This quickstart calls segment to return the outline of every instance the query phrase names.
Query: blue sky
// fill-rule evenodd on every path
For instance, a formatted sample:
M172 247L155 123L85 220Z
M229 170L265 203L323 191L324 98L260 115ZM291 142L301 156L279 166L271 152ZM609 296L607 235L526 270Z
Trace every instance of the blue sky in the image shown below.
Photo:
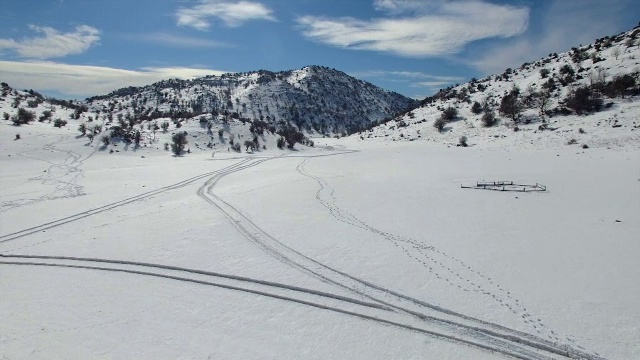
M106 93L119 87L143 85L171 77L189 78L226 72L239 72L263 69L275 71L300 68L307 65L320 65L332 67L385 88L416 98L428 96L443 87L501 71L577 45L590 43L596 38L621 32L636 26L640 17L640 0L275 0L0 0L0 80L19 88L31 88L53 96L79 98Z

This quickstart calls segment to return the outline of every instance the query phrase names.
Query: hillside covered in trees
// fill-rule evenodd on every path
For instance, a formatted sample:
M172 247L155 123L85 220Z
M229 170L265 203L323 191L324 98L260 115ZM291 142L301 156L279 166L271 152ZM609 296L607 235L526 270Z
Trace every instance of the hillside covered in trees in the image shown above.
M88 98L86 104L92 112L99 112L103 116L111 117L123 114L138 121L144 121L167 117L174 120L191 118L205 114L252 121L259 120L275 125L291 124L306 132L324 134L344 134L356 132L376 122L418 105L417 101L393 92L386 91L367 82L357 79L337 70L319 66L310 66L298 70L275 72L263 70L245 73L232 73L189 80L171 79L143 87L130 87L117 90L107 95Z

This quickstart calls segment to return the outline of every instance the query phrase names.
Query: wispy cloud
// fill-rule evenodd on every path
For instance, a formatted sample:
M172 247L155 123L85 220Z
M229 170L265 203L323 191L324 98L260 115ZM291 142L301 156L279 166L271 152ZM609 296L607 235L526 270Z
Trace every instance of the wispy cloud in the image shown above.
M130 34L125 36L130 40L147 42L169 47L180 48L226 48L233 47L233 45L225 42L195 37L175 35L168 33L154 32L156 33Z
M423 88L421 87L427 88L431 88L442 87L446 85L450 85L456 82L446 81L425 81L423 82L419 82L413 83L409 86L414 87Z
M600 0L555 0L548 9L546 15L542 18L541 30L528 32L510 41L495 45L488 48L474 59L467 61L485 74L502 72L508 67L516 67L525 62L534 61L553 52L563 52L574 46L591 43L597 38L618 31L620 19L625 11L634 6L636 0L611 0L604 2Z
M29 28L34 31L43 35L41 36L17 40L0 38L0 51L7 50L13 51L21 57L35 59L45 59L54 58L83 53L100 41L100 31L93 27L86 25L77 26L74 31L65 33L59 31L50 27L41 27L34 25L30 25Z
M495 4L480 0L446 0L424 1L400 0L378 0L374 2L375 9L387 12L387 17L367 20L363 20L350 17L332 18L317 16L300 16L296 20L303 35L312 40L332 46L348 49L379 51L407 57L432 57L458 53L470 42L483 39L499 37L507 38L521 33L527 29L529 16L529 8Z
M404 83L413 88L419 88L430 93L435 92L440 89L447 86L463 82L465 78L457 76L438 75L416 71L407 71L399 70L395 71L385 70L367 70L365 71L351 72L350 75L359 78L397 83ZM423 99L426 95L420 94L411 96L416 99Z
M381 11L386 11L392 14L397 14L413 12L424 12L431 11L438 8L445 0L374 0L374 9Z
M204 0L200 0L197 5L190 7L181 7L176 11L177 23L180 26L187 26L204 31L209 29L211 25L211 19L216 18L228 27L237 27L248 21L255 20L263 20L276 21L272 10L261 3L253 1Z
M400 71L378 70L366 70L368 71L363 71L352 73L352 76L358 77L373 78L382 78L386 79L393 78L398 78L405 79L405 81L420 79L430 79L442 81L457 82L462 81L464 78L457 76L448 76L436 75L422 72L408 71Z
M12 86L19 88L30 88L42 91L51 91L73 97L84 97L105 94L122 87L131 86L144 86L162 80L171 78L190 79L207 75L221 75L224 71L197 68L175 67L146 67L135 70L129 70L97 66L74 65L52 62L26 62L0 61L0 78Z

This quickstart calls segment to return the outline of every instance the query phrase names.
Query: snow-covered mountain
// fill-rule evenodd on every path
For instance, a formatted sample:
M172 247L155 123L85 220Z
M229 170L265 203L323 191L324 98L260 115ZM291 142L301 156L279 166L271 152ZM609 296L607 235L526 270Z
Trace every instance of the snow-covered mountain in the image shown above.
M275 125L282 122L294 124L308 132L325 133L350 133L415 106L418 102L397 93L385 90L336 70L319 66L309 66L298 70L275 72L262 70L245 73L232 73L189 80L171 79L143 87L130 87L117 90L107 95L89 98L86 102L90 110L113 114L126 113L143 120L165 117L180 118L190 118L203 114L223 114L238 119L261 120Z
M531 63L526 63L517 69L507 69L502 73L441 90L436 94L423 100L419 107L353 136L357 140L382 139L392 141L431 141L454 145L464 136L468 145L511 147L515 145L536 148L570 145L588 147L639 147L640 141L640 26L629 31L595 40L593 44L575 47L564 53L552 55Z
M260 135L260 147L274 148L286 129L303 132L310 136L344 135L368 128L371 123L387 119L419 104L416 100L385 90L336 70L318 66L310 66L299 70L274 73L262 70L248 73L233 73L190 80L167 80L143 87L130 87L117 90L107 95L94 97L81 101L71 101L48 98L33 90L18 90L3 82L0 95L0 112L7 123L19 126L35 122L40 126L53 126L70 130L78 129L83 135L88 134L91 141L105 137L104 146L108 147L122 141L128 144L135 140L139 147L161 149L163 143L171 142L176 128L188 132L194 150L207 151L233 145L235 139L253 139ZM303 139L298 141L307 144L313 143Z

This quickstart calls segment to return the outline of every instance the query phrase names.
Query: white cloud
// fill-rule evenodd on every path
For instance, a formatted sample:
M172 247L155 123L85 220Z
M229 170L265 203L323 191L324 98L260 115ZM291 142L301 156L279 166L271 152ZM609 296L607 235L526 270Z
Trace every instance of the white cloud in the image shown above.
M45 92L50 91L74 97L84 97L105 94L122 87L133 86L144 86L162 80L171 78L190 79L207 75L222 75L223 71L196 68L174 67L147 67L136 70L128 70L96 66L74 65L52 62L26 62L0 61L0 78L14 87L22 89L32 89Z
M429 1L421 0L374 0L374 6L376 10L383 11L387 11L393 14L405 13L410 12L428 12L441 5L444 2L441 0L427 0Z
M176 14L178 25L191 27L200 30L207 30L211 25L210 18L216 18L224 23L227 27L237 27L250 20L265 20L276 21L272 10L259 2L249 1L206 0L200 0L198 5L188 8L179 8Z
M373 79L377 79L388 82L402 82L413 88L422 88L430 92L434 92L440 89L454 84L463 82L465 78L457 76L452 76L436 75L422 72L410 71L369 70L365 71L355 72L349 74L355 77ZM413 98L420 99L424 98L426 96L420 95L414 95Z
M126 37L131 40L149 42L170 47L183 48L225 48L232 47L231 44L219 41L194 37L182 36L166 33L148 33L127 35Z
M77 26L74 32L62 33L55 29L48 27L42 27L30 25L30 29L43 34L43 36L30 38L26 38L21 40L7 39L0 39L0 51L7 50L15 51L18 55L25 58L40 59L54 58L83 53L91 47L99 42L100 38L100 31L90 26L84 25Z
M380 51L407 57L432 57L457 53L463 49L466 44L478 40L499 37L505 38L520 34L528 28L529 8L494 4L479 0L423 1L399 0L378 0L373 4L377 9L389 12L392 16L368 20L362 20L349 17L331 18L312 16L302 16L297 18L297 22L304 36L318 42L347 49Z
M425 82L421 82L413 83L409 86L414 87L422 87L431 88L442 87L445 85L450 85L456 82L446 81L423 81Z
M597 38L620 31L620 20L625 11L634 6L636 0L609 0L605 2L598 0L555 0L548 9L542 20L541 29L536 31L529 31L516 39L490 47L480 54L477 59L468 61L485 74L499 73L510 67L517 67L526 62L534 61L551 53L568 51L572 47L591 43Z
M442 81L448 81L449 83L462 81L464 78L457 76L448 76L436 75L422 72L408 71L399 71L377 70L367 70L369 71L364 71L353 73L352 72L352 76L358 77L373 78L383 78L387 80L391 78L401 78L407 81L419 79L428 79Z

